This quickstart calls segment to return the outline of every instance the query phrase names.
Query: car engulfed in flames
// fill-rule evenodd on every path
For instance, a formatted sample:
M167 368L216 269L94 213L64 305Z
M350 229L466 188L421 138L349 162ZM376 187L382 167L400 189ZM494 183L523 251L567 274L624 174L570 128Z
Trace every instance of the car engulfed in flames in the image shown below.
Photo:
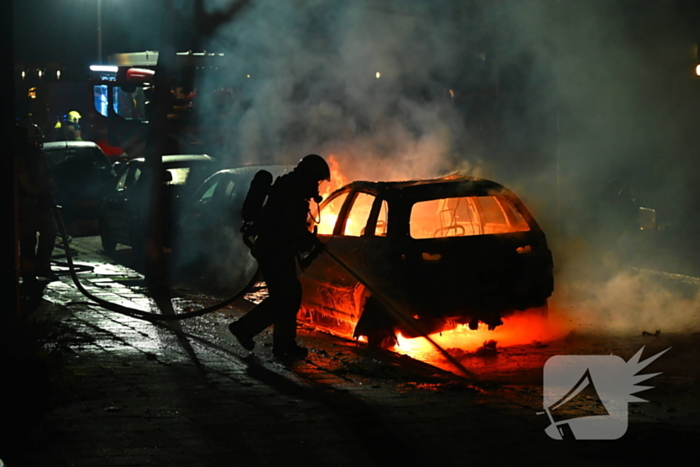
M300 317L316 327L343 337L366 339L371 346L390 348L397 343L397 335L412 338L466 326L473 330L483 326L493 329L502 324L502 319L520 311L535 309L546 314L548 299L553 291L553 264L544 233L523 203L513 192L493 181L451 174L442 178L396 182L353 182L333 192L321 205L311 222L324 246L331 254L322 254L302 273L303 301Z

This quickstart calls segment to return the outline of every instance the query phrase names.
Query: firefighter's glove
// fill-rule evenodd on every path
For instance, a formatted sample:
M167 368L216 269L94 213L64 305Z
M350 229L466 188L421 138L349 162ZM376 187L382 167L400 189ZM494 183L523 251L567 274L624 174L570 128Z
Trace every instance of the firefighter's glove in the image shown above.
M299 263L302 270L304 270L309 267L314 260L318 257L321 252L323 247L320 241L319 242L317 242L322 246L315 246L314 249L301 259Z
M314 234L312 244L313 242L313 248L312 253L315 252L317 257L325 247L325 244L315 235Z

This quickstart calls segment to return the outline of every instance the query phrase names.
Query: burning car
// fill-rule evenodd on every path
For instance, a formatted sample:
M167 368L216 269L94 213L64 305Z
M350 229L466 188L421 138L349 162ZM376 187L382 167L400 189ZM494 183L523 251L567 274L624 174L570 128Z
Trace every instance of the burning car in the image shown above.
M523 203L513 192L493 181L456 175L441 178L398 182L353 182L335 191L321 205L313 225L329 253L320 255L301 276L304 295L300 317L317 327L345 337L365 337L370 345L390 347L396 343L396 334L412 337L449 330L461 324L475 330L482 322L491 329L502 324L502 318L521 310L536 309L546 313L548 298L553 290L553 260L544 233Z
M113 253L118 243L138 248L142 247L145 238L148 208L148 193L147 184L143 176L146 163L144 158L135 158L126 163L118 174L116 182L108 191L104 198L100 212L99 227L104 252ZM202 182L216 170L214 161L209 155L167 155L162 157L163 174L162 179L164 244L168 247L171 243L171 234L175 220L174 216L178 211L183 200L189 198Z

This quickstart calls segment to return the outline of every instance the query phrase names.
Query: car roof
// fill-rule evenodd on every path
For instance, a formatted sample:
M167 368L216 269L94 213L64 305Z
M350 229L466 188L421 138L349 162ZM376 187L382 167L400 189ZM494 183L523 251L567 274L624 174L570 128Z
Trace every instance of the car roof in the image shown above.
M274 175L276 174L280 174L283 172L290 171L296 167L293 165L283 165L280 164L276 165L257 165L234 167L229 168L218 171L214 175L220 176L224 174L238 175L245 174L256 173L260 170L266 170L270 172Z
M43 143L42 149L51 151L52 150L56 150L74 148L99 147L97 144L91 141L56 141L54 142L47 142Z
M184 154L182 155L166 155L162 156L162 162L165 164L185 162L210 162L214 160L210 156L203 154ZM145 158L141 157L137 158L131 160L139 163L145 163Z
M455 173L441 177L428 179L418 179L403 181L377 182L367 181L355 181L345 186L339 190L348 188L375 192L384 196L402 196L419 199L423 197L430 198L445 196L455 193L474 196L491 194L498 192L508 195L516 196L501 184L489 180Z

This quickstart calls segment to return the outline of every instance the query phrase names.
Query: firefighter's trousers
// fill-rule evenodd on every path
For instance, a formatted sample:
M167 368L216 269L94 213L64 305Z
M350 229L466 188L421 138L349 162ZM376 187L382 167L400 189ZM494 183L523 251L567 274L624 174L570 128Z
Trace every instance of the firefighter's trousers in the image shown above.
M20 268L22 277L26 280L32 280L38 275L50 273L51 269L50 264L55 242L57 235L57 228L51 211L47 210L34 213L24 214L20 216L20 236L19 240L20 250Z
M263 251L256 251L256 256L264 279L267 285L269 296L261 303L237 321L240 331L252 337L258 334L271 325L273 325L273 349L280 350L296 343L296 317L301 304L302 290L297 274L295 255L288 250L276 249Z

